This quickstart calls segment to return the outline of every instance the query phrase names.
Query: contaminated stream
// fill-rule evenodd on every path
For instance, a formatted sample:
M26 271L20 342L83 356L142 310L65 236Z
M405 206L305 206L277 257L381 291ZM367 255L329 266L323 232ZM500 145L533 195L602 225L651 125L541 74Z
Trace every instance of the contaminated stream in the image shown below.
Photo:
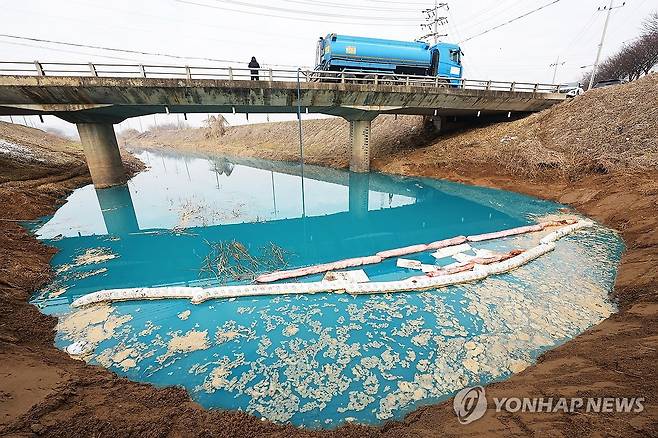
M380 251L459 236L492 232L574 215L561 205L509 192L428 179L354 173L305 165L302 179L300 164L138 150L134 153L150 167L124 186L96 191L91 185L76 190L56 213L32 228L38 238L60 250L52 261L56 279L31 299L44 313L59 316L56 347L84 346L77 357L135 380L160 386L183 385L193 399L208 408L241 410L269 420L313 428L333 428L348 420L369 425L400 418L421 405L439 402L464 387L501 380L528 367L543 352L567 341L616 311L609 297L624 244L615 232L597 225L562 238L551 252L511 272L475 282L419 292L353 296L342 293L297 294L213 300L194 305L188 300L129 301L75 308L70 305L77 298L99 290L118 288L250 284L259 274L374 254ZM535 247L542 236L541 232L476 243L462 257L485 250L499 252ZM423 274L418 270L396 267L397 257L361 267L369 281L393 281ZM403 257L430 265L443 266L455 263L454 257L434 258L429 251ZM292 280L303 282L322 280L320 274Z

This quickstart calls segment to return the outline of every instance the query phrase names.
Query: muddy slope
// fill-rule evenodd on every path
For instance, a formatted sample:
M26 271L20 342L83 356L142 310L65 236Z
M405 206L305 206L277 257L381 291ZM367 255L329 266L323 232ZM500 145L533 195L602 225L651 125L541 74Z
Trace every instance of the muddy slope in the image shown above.
M449 402L419 409L400 423L390 423L380 429L348 426L327 434L337 436L456 436L481 434L507 436L658 436L658 402L655 395L658 381L658 171L652 159L658 140L655 123L658 98L657 75L634 84L592 92L583 97L527 119L443 138L423 149L401 152L376 160L375 168L394 173L440 177L513 190L563 202L620 231L627 245L615 291L621 312L571 341L543 355L538 363L507 381L487 386L488 396L571 397L646 397L644 413L638 414L520 414L495 413L492 401L484 418L468 426L458 425ZM203 411L179 388L158 389L124 380L103 369L78 363L53 347L54 321L26 303L29 292L49 279L51 250L33 240L14 222L0 220L0 302L4 311L0 326L0 431L21 435L76 436L100 435L121 436L299 436L316 434L257 420L245 414ZM37 178L0 182L1 219L29 219L52 211L69 190L88 181L86 171L73 161L68 166L40 164ZM318 158L317 162L336 165L335 161ZM53 157L67 154L54 147ZM618 149L620 136L630 138ZM535 160L530 141L535 152L546 158ZM629 104L630 95L638 98Z

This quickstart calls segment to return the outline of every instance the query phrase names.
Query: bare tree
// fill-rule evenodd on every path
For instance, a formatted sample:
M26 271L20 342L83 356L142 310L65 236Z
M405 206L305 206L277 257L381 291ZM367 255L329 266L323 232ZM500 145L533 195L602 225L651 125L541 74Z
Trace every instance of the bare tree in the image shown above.
M658 62L658 12L654 12L643 22L641 35L629 44L626 44L616 53L605 59L599 66L596 79L605 80L618 79L632 81L637 79L644 75L648 74L651 70ZM583 75L581 83L588 83L591 75L591 70Z

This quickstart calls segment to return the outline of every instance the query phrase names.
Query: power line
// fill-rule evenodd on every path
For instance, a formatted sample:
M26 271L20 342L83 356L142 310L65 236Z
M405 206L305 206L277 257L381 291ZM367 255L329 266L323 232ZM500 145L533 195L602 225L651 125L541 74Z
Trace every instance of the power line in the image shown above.
M469 18L462 22L464 28L468 29L477 27L483 24L488 23L509 10L514 9L524 0L511 0L514 2L510 4L506 4L503 2L498 2L491 8L486 8L474 15L469 16ZM503 9L500 9L501 5ZM483 17L483 19L479 18Z
M282 0L288 3L309 5L316 6L360 10L372 11L373 7L376 7L377 11L387 11L399 13L406 12L410 12L417 13L417 8L410 9L408 8L409 4L404 3L406 7L391 8L376 6L370 6L356 5L326 1L302 0Z
M262 10L270 11L270 10L301 15L317 15L317 13L313 11L292 9L272 6L264 6L246 2L234 0L212 0L218 3L227 3L231 5L235 5ZM337 14L335 13L323 12L322 16L339 18L360 19L382 21L418 21L414 18L400 18L394 17L372 16Z
M399 1L377 0L362 0L360 1L367 2L377 3L392 4L415 5L416 6L426 6L432 2L430 0L423 2L415 2Z
M91 56L96 56L100 58L119 60L124 61L129 61L138 62L140 61L131 58L127 58L114 56L95 54L90 54L90 53L72 50L60 49L44 46L30 44L26 43L6 41L0 41L0 44L5 44L25 47L29 47L52 51L82 55Z
M184 56L162 53L126 49L122 49L100 46L51 40L7 34L0 34L0 37L2 37L28 41L54 44L68 46L116 52L163 57L185 60L199 60L226 63L240 63L243 61L239 61L213 58L204 57ZM296 67L298 66L275 64L268 64L273 66L290 67Z
M79 4L96 9L100 9L117 12L131 16L131 17L137 15L165 22L180 24L181 20L177 18L167 17L145 13L138 11L132 11L111 7L105 5L91 4L82 1L68 0L71 2ZM224 31L228 29L248 31L251 34L255 34L271 36L275 36L282 39L299 39L296 36L284 34L268 32L264 32L258 29L246 29L243 27L238 27L223 25L215 25L196 20L190 20L186 17L185 24L192 24L196 26L201 26ZM35 13L31 11L30 13Z
M290 20L308 22L314 22L334 24L360 25L361 26L377 26L381 27L383 23L350 22L342 21L334 21L311 18L293 17L281 15L271 14L263 12L258 12L258 16L263 16L286 19ZM185 0L173 0L178 3L185 4L221 10L235 12L253 16L255 12L246 11L238 9L229 8L224 6L219 6L206 4ZM411 24L403 24L387 23L386 27L414 27L417 25ZM306 12L310 16L316 16L317 14Z
M548 7L561 1L562 0L555 0L551 2L521 15L507 21L501 24L494 27L488 29L482 32L472 36L460 42L460 44L466 42L483 35L498 29L519 20Z

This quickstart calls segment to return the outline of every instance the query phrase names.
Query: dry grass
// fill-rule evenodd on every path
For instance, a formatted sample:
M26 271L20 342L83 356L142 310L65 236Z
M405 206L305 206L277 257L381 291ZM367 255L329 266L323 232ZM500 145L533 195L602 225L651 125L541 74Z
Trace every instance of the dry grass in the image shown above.
M257 256L251 254L245 245L240 242L233 240L226 242L219 242L213 243L206 241L210 249L203 261L199 274L201 276L214 278L218 283L223 284L229 281L253 281L260 272L280 270L289 266L288 259L292 254L272 242L260 249Z
M137 133L132 132L122 136L122 142L131 146L160 149L166 147L182 150L192 150L220 154L286 161L295 161L299 160L298 126L297 121L291 122L265 123L228 127L222 135L212 134L207 127L186 129L178 131L165 131ZM329 118L327 119L304 120L303 125L305 161L309 164L315 164L341 168L347 167L349 160L349 123L341 118ZM424 129L423 118L419 116L393 116L381 115L374 120L372 126L371 152L373 157L383 157L427 143L432 138Z
M393 162L399 159L416 162L421 161L433 166L456 170L462 169L466 166L495 166L509 174L532 178L551 175L569 180L576 180L587 174L624 173L639 173L658 169L658 73L631 83L614 87L592 90L584 95L523 119L476 129L443 137L429 147L383 161Z

